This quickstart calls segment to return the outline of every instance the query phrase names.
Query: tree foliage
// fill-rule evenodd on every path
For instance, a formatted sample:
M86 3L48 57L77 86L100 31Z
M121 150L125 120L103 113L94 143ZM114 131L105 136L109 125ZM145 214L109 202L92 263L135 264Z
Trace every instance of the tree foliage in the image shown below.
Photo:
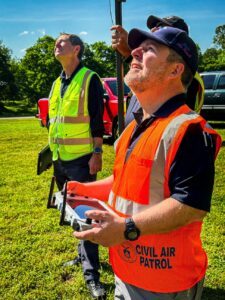
M202 60L200 66L200 70L204 71L225 70L225 25L222 25L217 27L215 31L215 35L213 39L214 45L215 43L215 48L210 48L205 51L202 57Z
M217 47L222 48L220 49L225 50L225 23L224 25L218 26L215 31L215 35L213 39L213 41Z
M116 76L116 70L115 65L116 61L115 57L115 53L111 47L107 46L105 42L97 42L95 43L90 45L86 44L85 49L83 61L84 65L98 73L100 77L112 77Z
M217 70L223 69L223 67L220 62L220 58L221 50L219 50L215 48L210 48L206 50L202 56L202 60L200 65L199 67L200 71L204 71Z
M14 76L11 70L11 64L10 66L11 56L11 50L9 49L0 41L0 100L1 108L3 105L5 100L12 99L14 99L17 93L17 88L16 88Z
M35 103L39 98L48 96L53 82L59 74L61 69L60 64L56 60L53 54L55 41L52 37L46 35L46 36L38 39L35 45L27 49L26 53L20 63L17 76L20 89L23 93L25 98L29 99L30 103ZM20 80L24 77L27 80L25 81Z

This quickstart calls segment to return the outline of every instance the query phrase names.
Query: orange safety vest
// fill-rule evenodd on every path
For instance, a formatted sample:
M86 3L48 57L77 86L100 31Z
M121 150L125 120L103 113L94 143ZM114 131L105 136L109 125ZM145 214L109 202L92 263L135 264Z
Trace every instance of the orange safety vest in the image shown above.
M147 128L138 141L126 162L125 159L130 139L135 126L135 120L123 132L116 149L116 156L114 168L114 183L110 194L108 203L120 216L130 216L147 209L169 197L170 197L169 182L170 167L174 159L180 144L188 128L191 124L198 123L202 127L203 131L211 134L216 143L216 156L219 150L221 142L221 138L206 122L201 116L190 110L187 105L183 105L166 118L160 118L156 120ZM207 266L207 256L202 246L200 237L202 222L194 222L167 233L142 236L135 242L127 241L120 245L110 247L110 260L114 272L119 278L125 282L149 291L167 293L185 290L193 286L204 277Z

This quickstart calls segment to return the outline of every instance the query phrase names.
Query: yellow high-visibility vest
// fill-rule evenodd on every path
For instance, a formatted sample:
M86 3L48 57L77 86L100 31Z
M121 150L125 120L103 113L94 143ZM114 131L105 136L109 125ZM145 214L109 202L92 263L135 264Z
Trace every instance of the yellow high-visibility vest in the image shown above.
M50 148L53 153L53 160L61 159L66 161L75 159L92 152L93 150L93 141L90 128L90 118L88 110L88 91L90 80L94 72L83 66L74 77L68 87L63 97L60 96L61 79L58 77L55 82L50 96L49 111L50 126L49 129L49 142Z

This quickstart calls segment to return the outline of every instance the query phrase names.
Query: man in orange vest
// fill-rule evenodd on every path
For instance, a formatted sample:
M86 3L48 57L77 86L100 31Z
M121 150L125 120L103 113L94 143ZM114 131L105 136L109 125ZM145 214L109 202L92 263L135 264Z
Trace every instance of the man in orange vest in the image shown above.
M202 245L200 236L203 219L210 209L214 178L214 162L221 144L221 138L203 118L189 108L185 103L185 93L197 69L198 59L196 45L186 33L176 28L165 27L153 32L146 32L135 28L130 31L128 41L133 57L130 70L125 78L126 83L137 96L142 108L135 114L135 118L122 133L116 145L116 154L113 175L105 179L91 183L68 182L68 192L97 198L106 201L115 214L106 211L94 210L86 212L87 218L99 221L90 230L74 233L75 238L88 240L109 247L110 260L115 276L115 299L134 300L146 299L151 300L164 300L168 299L185 300L201 300L202 288L207 266L207 257Z

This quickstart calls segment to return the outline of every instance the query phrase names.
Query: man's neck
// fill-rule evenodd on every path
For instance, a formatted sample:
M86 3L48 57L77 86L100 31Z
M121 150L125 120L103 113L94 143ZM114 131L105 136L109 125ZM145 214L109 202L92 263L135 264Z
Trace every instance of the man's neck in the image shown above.
M74 71L78 66L80 62L78 61L76 61L72 60L74 61L62 62L61 62L63 69L64 73L65 71L66 78L70 78L70 77Z
M166 102L173 97L177 95L185 92L184 89L180 88L182 89L173 89L163 90L158 91L155 93L153 93L153 91L148 92L150 93L146 93L136 94L141 106L143 109L143 120L147 118L155 112Z

